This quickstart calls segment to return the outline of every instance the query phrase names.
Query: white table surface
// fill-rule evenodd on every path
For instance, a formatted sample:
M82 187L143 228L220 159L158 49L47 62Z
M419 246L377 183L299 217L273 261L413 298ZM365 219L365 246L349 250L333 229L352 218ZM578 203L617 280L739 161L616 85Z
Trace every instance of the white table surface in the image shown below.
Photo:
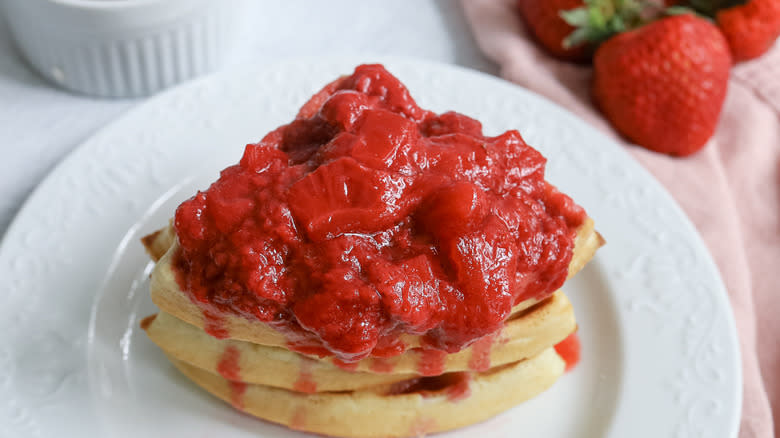
M498 68L480 53L471 35L458 2L454 0L332 0L326 1L286 0L258 1L253 14L254 24L230 56L224 67L229 68L246 63L268 63L283 57L334 54L386 54L416 57L461 65L495 74ZM4 234L14 216L34 189L65 156L100 128L143 100L107 100L75 95L52 86L31 70L13 46L5 21L0 19L0 235Z

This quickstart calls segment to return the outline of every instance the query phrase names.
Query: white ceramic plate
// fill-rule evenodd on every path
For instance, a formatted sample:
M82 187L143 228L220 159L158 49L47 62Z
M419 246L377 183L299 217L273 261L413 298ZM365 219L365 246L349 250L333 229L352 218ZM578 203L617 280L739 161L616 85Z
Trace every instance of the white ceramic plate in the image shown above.
M56 168L30 198L7 233L0 252L0 437L300 437L305 435L240 414L181 378L137 326L140 318L155 311L148 295L149 264L137 239L165 223L177 204L216 178L218 170L238 160L245 143L254 142L271 129L291 119L300 105L322 85L367 59L328 59L289 60L272 66L224 73L187 84L148 101L99 132ZM583 362L542 395L487 422L441 436L446 437L640 437L736 437L741 401L741 377L735 329L724 288L712 261L694 228L661 186L617 145L566 111L540 97L504 81L456 67L402 59L379 59L406 84L422 106L439 111L453 109L480 119L489 135L516 128L549 158L548 177L585 207L608 242L589 266L565 287L575 306L583 347Z

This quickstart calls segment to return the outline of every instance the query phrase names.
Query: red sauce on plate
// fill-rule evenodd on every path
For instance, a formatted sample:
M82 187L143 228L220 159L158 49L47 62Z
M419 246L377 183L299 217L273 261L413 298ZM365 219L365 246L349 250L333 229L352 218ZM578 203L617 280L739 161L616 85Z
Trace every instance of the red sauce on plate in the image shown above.
M530 298L544 298L564 284L577 230L585 212L544 180L545 159L514 130L495 137L484 136L480 122L455 112L438 114L419 108L402 83L379 65L365 65L328 85L304 105L294 121L269 133L258 143L248 145L239 164L226 168L216 182L178 207L174 222L181 247L174 259L179 285L217 323L209 325L212 336L225 337L218 315L232 314L267 323L288 335L290 349L319 356L334 355L344 362L353 362L371 355L387 357L403 352L407 347L398 339L401 334L423 335L425 347L454 353L501 328L513 305Z

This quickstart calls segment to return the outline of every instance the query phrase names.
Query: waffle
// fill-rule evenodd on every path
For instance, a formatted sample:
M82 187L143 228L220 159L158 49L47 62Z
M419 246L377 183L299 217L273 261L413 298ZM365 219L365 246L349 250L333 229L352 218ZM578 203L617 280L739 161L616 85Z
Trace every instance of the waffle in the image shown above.
M240 381L306 392L342 391L407 380L418 376L426 367L427 356L423 350L410 350L391 358L368 358L353 364L350 370L339 368L329 358L318 360L285 349L229 339L220 340L210 336L201 330L165 312L161 313L143 325L150 339L169 355L181 361L214 374L218 374L220 364L228 354L236 354L240 373ZM560 342L577 328L572 307L566 296L560 290L550 298L507 321L501 333L453 354L445 355L439 373L480 370L503 365L536 356L545 349Z
M500 332L485 338L458 352L439 356L440 365L431 366L428 352L416 347L390 358L367 358L345 367L330 358L311 357L285 349L285 339L275 332L270 336L245 336L245 340L236 334L271 329L260 323L229 317L230 336L226 339L216 339L204 332L199 309L178 289L168 260L176 247L176 235L169 226L141 239L151 258L158 262L153 275L152 297L162 311L145 319L142 324L151 340L161 348L173 365L197 385L236 408L259 418L299 430L335 436L385 437L416 436L453 429L487 419L546 390L564 372L565 364L551 347L577 330L571 303L561 290L543 301L529 300L516 306ZM588 218L578 231L574 253L569 268L569 278L577 273L604 242ZM161 289L160 284L175 285Z
M565 363L551 347L532 358L498 367L482 373L460 373L446 374L427 384L433 389L415 391L414 382L406 390L400 385L349 391L309 394L261 385L234 382L171 357L171 362L186 376L205 390L242 411L263 419L295 429L320 434L344 437L395 437L418 436L453 429L485 420L546 390L563 374Z

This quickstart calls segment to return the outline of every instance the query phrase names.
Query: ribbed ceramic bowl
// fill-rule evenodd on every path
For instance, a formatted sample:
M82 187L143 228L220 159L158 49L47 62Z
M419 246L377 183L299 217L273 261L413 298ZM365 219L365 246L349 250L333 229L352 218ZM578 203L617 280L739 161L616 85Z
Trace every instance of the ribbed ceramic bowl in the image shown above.
M134 97L148 95L177 83L214 70L220 65L233 43L247 6L246 0L1 0L12 35L21 52L33 67L49 80L69 90L101 97Z

